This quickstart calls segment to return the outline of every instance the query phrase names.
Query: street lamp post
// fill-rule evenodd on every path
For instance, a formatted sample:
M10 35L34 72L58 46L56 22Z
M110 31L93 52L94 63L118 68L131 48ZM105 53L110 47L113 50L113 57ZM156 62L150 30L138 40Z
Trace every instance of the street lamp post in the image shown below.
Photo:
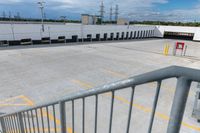
M38 2L39 7L41 11L41 16L42 16L41 20L42 24L42 30L44 33L44 5L42 5L46 3L43 1L39 1L41 2Z

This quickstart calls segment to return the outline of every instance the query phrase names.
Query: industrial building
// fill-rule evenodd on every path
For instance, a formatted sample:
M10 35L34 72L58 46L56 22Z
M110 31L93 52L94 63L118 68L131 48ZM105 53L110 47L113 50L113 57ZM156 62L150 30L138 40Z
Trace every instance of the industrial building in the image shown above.
M97 22L98 18L99 17L95 15L83 14L81 16L81 20L82 24L87 25L95 25Z
M129 25L129 21L126 19L120 18L117 20L117 24L120 25Z

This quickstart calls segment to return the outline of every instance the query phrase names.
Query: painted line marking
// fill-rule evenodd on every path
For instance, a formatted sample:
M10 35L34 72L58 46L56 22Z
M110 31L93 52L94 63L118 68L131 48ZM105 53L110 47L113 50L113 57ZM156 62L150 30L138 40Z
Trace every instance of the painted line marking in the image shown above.
M54 121L54 116L49 112L47 115L47 111L44 109L42 109L42 113L43 117L45 117L49 116L49 119L52 121ZM61 121L57 118L55 116L55 119L56 125L60 125L61 123ZM67 128L67 132L69 133L73 133L73 129L71 128ZM55 131L55 129L54 128L50 128L50 131ZM59 128L55 128L58 130L56 131L61 131L61 129ZM45 128L45 132L49 131L48 130L48 128ZM42 129L38 129L41 130L42 132ZM37 115L40 116L40 114ZM30 102L32 102L31 100ZM36 127L35 129L37 129ZM32 128L31 130L33 130Z
M123 74L125 73L118 72L111 70L107 69L103 69L103 71L110 74L115 77L117 77L124 78L128 76L129 75Z
M34 104L34 102L32 101L27 97L23 95L19 95L21 96L18 96L10 98L0 101L0 107L7 106L33 106ZM22 100L25 102L23 103L12 103L15 102L17 100Z
M47 115L48 115L46 110L43 109L42 112L43 116L47 117ZM54 121L54 116L53 115L49 113L49 119L52 121ZM55 118L55 121L57 125L60 125L61 123L59 119Z
M80 86L88 89L89 88L93 88L95 86L89 83L83 82L79 80L73 80L75 79L72 80L70 81L76 84L80 85Z
M81 87L84 87L84 89L88 89L87 85L88 86L90 86L90 88L94 88L94 86L91 86L91 83L87 83L79 80L70 80L74 83L77 84ZM152 109L148 107L143 106L138 104L133 104L133 105L135 108L140 110L146 113L151 113ZM182 122L182 126L183 126L190 129L198 131L200 131L200 127L186 123L187 122ZM159 112L156 112L155 116L163 120L167 121L171 118L170 117L166 115ZM130 102L126 99L122 97L118 96L115 96L115 100L116 98L117 100L122 102L126 104L130 104Z
M21 96L18 96L10 98L0 101L0 107L5 106L34 106L35 104L32 100L27 97L23 95L19 95ZM11 102L15 102L17 100L22 100L26 102L24 104L20 104L8 103ZM52 121L54 121L54 117L49 111L49 119ZM56 124L59 125L61 124L61 121L59 119L55 118ZM43 108L42 113L44 117L47 117L47 113ZM67 128L68 133L72 133L73 132L72 128ZM27 129L28 131L32 131L33 133L34 129L32 127L31 129ZM56 129L52 128L51 127L50 131L54 131ZM46 133L48 130L48 128L47 128L44 129ZM57 131L61 131L61 129L59 128L57 128ZM39 130L43 131L42 127L41 129L39 128ZM38 128L35 128L36 131ZM13 132L15 131L17 130L13 130Z

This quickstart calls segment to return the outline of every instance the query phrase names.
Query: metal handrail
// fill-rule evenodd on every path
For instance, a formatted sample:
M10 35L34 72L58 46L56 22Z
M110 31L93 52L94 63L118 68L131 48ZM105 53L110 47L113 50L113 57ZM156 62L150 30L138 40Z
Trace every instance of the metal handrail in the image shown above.
M66 126L65 102L72 102L72 112L74 112L74 101L82 98L83 104L82 102L83 108L82 114L83 120L82 122L83 126L82 132L85 133L84 125L85 127L85 98L92 96L95 96L95 133L96 133L97 129L98 111L97 113L98 107L98 96L105 93L110 92L112 94L110 118L109 133L111 133L112 129L112 118L114 102L115 92L116 91L130 87L132 87L132 91L131 96L129 108L128 119L126 133L129 133L130 124L132 111L133 102L135 89L136 86L152 82L157 82L157 88L152 111L151 118L149 126L148 133L151 133L155 114L159 95L160 90L162 81L163 80L176 77L178 80L175 94L171 111L170 118L167 130L167 133L179 133L183 116L190 87L192 81L200 82L200 70L197 70L189 68L175 66L171 66L166 68L147 73L116 82L108 84L92 89L85 91L81 91L67 96L58 101L48 103L40 105L20 111L13 113L0 116L0 121L3 133L8 133L9 129L9 122L12 121L14 116L17 120L17 124L21 133L28 132L27 128L31 128L26 125L29 118L25 118L26 115L30 115L33 121L33 111L35 111L36 119L38 119L37 113L39 109L40 113L44 107L48 113L48 107L53 107L54 119L55 117L55 105L59 105L59 110L61 125L61 133L67 133ZM36 130L36 125L39 126L38 121L35 123L33 123L33 130ZM72 116L73 120L73 133L74 133L74 116ZM49 121L47 121L48 129L50 128ZM54 120L54 128L56 128L55 118ZM42 126L44 129L44 120Z

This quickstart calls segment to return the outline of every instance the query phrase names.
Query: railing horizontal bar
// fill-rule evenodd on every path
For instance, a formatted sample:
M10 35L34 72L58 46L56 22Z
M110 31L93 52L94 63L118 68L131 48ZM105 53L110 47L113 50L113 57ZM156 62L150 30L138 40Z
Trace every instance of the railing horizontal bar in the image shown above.
M53 105L58 104L63 101L64 102L72 101L73 100L80 99L84 97L87 97L112 91L117 90L123 89L128 87L140 85L146 83L154 82L155 81L162 80L175 77L177 78L180 77L186 77L190 80L200 82L200 71L194 69L181 67L175 66L171 66L173 67L170 67L158 70L140 75L123 80L104 85L103 86L92 89L86 91L82 91L72 94L69 95L65 97L60 100L55 102L51 102L34 107L23 110L24 111L29 111L35 109ZM17 111L19 112L11 113L12 114L23 112L21 111ZM0 117L0 118L6 116L11 114L7 114Z

